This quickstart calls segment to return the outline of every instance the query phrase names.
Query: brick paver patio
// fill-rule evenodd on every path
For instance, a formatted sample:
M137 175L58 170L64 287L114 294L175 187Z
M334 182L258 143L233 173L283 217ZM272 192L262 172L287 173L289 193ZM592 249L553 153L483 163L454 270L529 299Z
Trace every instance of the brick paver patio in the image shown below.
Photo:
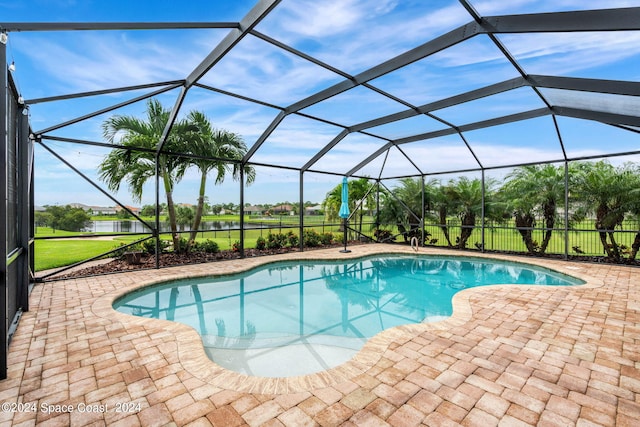
M24 314L9 349L9 378L0 382L0 425L111 426L159 425L198 426L325 426L504 425L508 426L639 425L640 415L640 272L637 268L531 259L525 260L587 279L588 284L580 287L495 286L465 290L454 297L455 315L446 321L395 328L377 335L350 361L327 372L292 378L260 378L243 376L218 367L206 357L197 334L189 328L168 322L130 317L110 309L114 297L147 283L181 277L236 271L274 260L274 256L241 260L37 284L31 295L31 311ZM353 246L351 256L387 251L412 251L405 247L378 245ZM332 249L276 256L278 260L289 257L334 258L347 256ZM438 253L421 249L419 253Z

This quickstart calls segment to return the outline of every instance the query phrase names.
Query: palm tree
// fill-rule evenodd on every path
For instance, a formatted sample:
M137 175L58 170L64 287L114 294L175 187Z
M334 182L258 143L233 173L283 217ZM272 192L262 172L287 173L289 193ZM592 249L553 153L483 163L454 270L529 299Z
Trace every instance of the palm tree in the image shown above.
M342 184L338 184L337 186L333 188L326 194L325 198L322 203L323 209L325 213L325 220L328 222L333 222L337 220L341 204L341 192Z
M214 129L206 116L202 112L193 111L188 114L187 120L196 130L188 134L188 153L196 156L190 160L190 164L197 167L201 174L198 200L188 246L192 245L195 240L201 222L205 200L206 183L208 174L213 171L215 175L215 184L221 184L224 180L227 173L231 173L234 180L239 180L241 168L240 161L247 151L247 146L239 135L225 130ZM247 184L255 181L255 169L250 166L244 165L244 173Z
M357 208L357 219L359 232L362 233L362 229L365 212L365 206L370 209L374 202L373 194L370 190L371 185L368 178L360 178L358 179L349 181L350 210L355 211Z
M354 217L359 221L355 221L361 233L365 209L365 205L370 209L374 202L373 193L369 191L370 186L368 178L360 178L358 180L348 180L349 196L349 208L353 216L358 207L358 214ZM327 193L322 204L325 215L325 220L329 222L337 221L342 199L342 184L338 184Z
M167 202L167 211L171 228L174 250L179 252L180 248L173 197L174 186L182 177L188 166L185 158L179 156L161 153L156 156L156 151L170 116L170 111L163 108L160 102L151 98L147 103L146 120L135 117L118 115L110 117L102 125L104 138L111 143L120 146L108 154L98 167L99 177L113 191L118 191L122 181L126 181L133 198L137 201L141 200L144 183L156 175L156 164L163 183ZM174 124L164 146L164 150L177 153L184 152L184 136L193 130L190 124L183 120L178 120ZM148 151L138 151L134 148L142 148Z
M407 211L398 200L397 196L386 190L381 192L382 198L382 206L378 214L378 220L379 225L396 227L399 233L403 235L405 242L408 242L407 232L410 227L408 220L408 213Z
M452 208L452 202L448 196L448 186L444 186L434 183L431 187L433 190L431 199L432 201L431 210L434 211L437 218L438 224L446 239L449 247L453 246L450 236L447 220L449 213Z
M457 243L457 247L462 249L466 248L467 241L471 236L475 227L476 218L482 215L482 210L483 200L482 181L476 178L471 180L464 176L459 178L456 182L450 181L448 186L446 187L445 192L449 198L455 211L460 218L461 222L461 229L460 236Z
M575 185L574 189L586 212L595 212L596 219L595 226L599 233L600 240L607 256L615 260L620 260L621 256L619 246L615 240L614 231L617 226L621 226L624 220L625 213L631 209L634 202L633 194L637 187L637 175L630 165L626 165L616 168L607 162L602 161L592 164L584 164L578 168L574 178Z
M635 187L630 192L632 199L630 206L630 212L636 217L637 223L640 222L640 167L636 167L635 181L632 185ZM634 240L631 247L631 251L629 257L630 260L635 260L637 255L640 250L640 228L635 236Z
M564 168L548 164L546 165L532 165L519 167L515 169L506 177L508 181L503 188L503 192L511 204L518 229L527 248L530 253L538 252L544 254L551 239L557 215L557 208L564 198L565 187L564 176ZM538 245L532 240L532 229L535 225L535 220L537 210L543 218L544 236L542 243Z

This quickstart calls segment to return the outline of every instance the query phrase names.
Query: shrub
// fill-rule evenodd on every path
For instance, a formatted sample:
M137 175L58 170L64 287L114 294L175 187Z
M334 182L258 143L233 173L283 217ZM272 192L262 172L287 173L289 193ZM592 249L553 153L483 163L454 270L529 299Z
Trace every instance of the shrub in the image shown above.
M174 252L181 253L185 253L187 252L189 248L189 244L187 239L183 237L180 237L178 242L179 242L177 250L174 247Z
M383 241L392 237L392 232L389 230L381 229L376 229L374 232L374 237L379 241Z
M310 230L305 230L303 235L304 237L304 245L308 247L316 247L320 245L321 241L321 237L319 233L312 229L308 229Z
M334 241L334 235L330 232L325 232L320 236L320 240L322 245L331 245Z
M287 234L287 240L290 247L296 247L299 243L299 236L291 231L290 230Z
M256 240L256 248L259 250L264 250L266 247L266 243L265 239L261 236Z
M270 233L267 237L266 246L269 249L281 249L286 245L287 241L287 236L283 234L279 233L273 234L275 233Z
M140 250L148 254L153 255L155 254L156 248L155 239L151 238L153 239L148 239L144 241L140 244ZM164 240L160 240L160 251L161 253L170 246L170 242Z
M240 243L237 239L232 245L232 251L235 252L239 252L240 250Z
M219 248L218 244L214 240L208 239L204 241L195 243L193 250L197 252L211 253L215 253L219 252Z

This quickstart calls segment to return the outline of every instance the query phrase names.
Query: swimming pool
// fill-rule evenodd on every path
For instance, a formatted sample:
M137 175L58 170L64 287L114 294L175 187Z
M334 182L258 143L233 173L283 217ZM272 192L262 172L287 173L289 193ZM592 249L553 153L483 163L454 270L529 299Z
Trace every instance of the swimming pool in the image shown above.
M150 286L125 295L114 302L114 308L121 312L138 316L176 321L193 327L202 337L206 352L213 361L237 372L265 376L292 376L320 371L347 361L363 346L367 339L386 329L403 324L442 320L452 314L452 296L462 289L490 284L534 284L564 286L582 284L581 280L549 270L525 264L484 259L437 256L379 255L345 261L292 261L271 263L240 274L179 280Z

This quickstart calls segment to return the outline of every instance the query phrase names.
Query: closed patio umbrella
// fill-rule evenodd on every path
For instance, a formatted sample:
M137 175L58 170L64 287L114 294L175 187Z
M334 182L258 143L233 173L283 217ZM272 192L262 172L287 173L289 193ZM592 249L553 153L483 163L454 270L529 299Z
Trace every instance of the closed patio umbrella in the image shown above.
M350 213L349 207L348 205L349 201L348 186L348 182L347 177L344 177L342 182L341 205L339 213L339 216L344 219L344 249L339 252L346 253L350 252L350 250L347 250L347 234L348 220Z

